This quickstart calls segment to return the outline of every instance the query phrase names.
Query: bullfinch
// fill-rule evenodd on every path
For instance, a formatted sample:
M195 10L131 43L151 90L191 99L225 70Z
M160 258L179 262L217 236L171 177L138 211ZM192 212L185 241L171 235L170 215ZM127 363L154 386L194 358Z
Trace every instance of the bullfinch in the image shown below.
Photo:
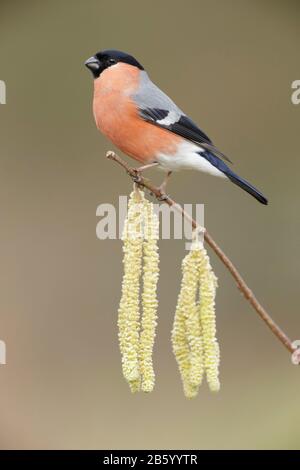
M250 194L264 205L268 203L264 195L251 184L233 172L225 161L231 163L229 159L217 149L210 139L173 101L152 82L143 67L132 55L116 50L105 50L96 54L85 62L86 67L92 72L94 79L94 89L93 110L97 128L122 151L142 164L140 171L153 166L158 166L165 170L168 178L173 170L188 169L199 170L232 182Z

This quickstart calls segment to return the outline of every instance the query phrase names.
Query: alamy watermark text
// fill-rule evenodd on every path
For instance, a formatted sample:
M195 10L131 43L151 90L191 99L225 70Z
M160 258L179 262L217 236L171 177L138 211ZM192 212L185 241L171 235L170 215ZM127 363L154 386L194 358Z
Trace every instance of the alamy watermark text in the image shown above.
M6 85L4 81L2 80L0 80L0 104L6 104Z
M5 365L6 363L6 345L4 341L2 340L0 340L0 365Z
M109 240L121 239L127 212L128 196L119 196L119 203L117 209L113 204L107 203L103 203L98 205L96 212L97 217L101 217L96 226L96 237L101 240L111 239ZM192 224L173 208L165 204L161 204L155 203L154 210L160 220L160 238L165 240L172 239L180 240L183 239L187 240L186 249L190 249L190 243L192 240ZM200 227L204 227L204 204L183 204L184 211L190 216L194 218Z

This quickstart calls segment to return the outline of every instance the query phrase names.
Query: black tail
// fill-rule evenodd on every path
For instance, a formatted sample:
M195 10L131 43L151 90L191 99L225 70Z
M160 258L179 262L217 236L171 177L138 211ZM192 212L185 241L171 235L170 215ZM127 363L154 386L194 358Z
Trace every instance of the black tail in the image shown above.
M241 188L250 194L262 204L267 205L268 201L261 192L248 182L244 179L240 177L231 170L221 159L208 151L204 151L206 152L201 152L201 156L205 158L214 166L226 175L228 179Z
M231 171L228 175L227 173L228 178L234 183L243 189L250 194L260 202L265 205L269 204L268 203L268 201L264 196L264 195L248 182Z

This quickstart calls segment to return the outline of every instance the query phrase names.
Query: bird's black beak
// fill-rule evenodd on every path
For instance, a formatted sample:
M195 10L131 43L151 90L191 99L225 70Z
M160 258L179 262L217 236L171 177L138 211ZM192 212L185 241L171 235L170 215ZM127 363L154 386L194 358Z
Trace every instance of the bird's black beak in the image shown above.
M101 69L101 67L100 62L98 58L94 56L92 56L85 62L85 66L91 71L94 77L95 78L99 77Z

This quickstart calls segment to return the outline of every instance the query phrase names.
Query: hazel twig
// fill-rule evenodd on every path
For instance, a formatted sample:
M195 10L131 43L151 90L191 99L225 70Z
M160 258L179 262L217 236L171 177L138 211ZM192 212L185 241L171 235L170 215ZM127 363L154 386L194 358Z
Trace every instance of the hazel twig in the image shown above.
M252 291L248 286L236 267L214 240L207 230L205 229L204 238L207 243L213 250L230 273L234 279L238 288L264 322L265 322L272 332L292 355L297 349L297 347L278 325L275 322L270 315L259 302ZM182 215L185 219L189 221L194 229L200 229L200 228L196 221L178 204L169 196L164 194L160 189L152 184L151 181L139 174L138 182L137 183L140 187L145 188L150 191L156 199L165 203L172 207ZM136 170L130 166L114 152L109 151L106 156L109 159L117 163L124 168L130 177L135 181L137 175Z

